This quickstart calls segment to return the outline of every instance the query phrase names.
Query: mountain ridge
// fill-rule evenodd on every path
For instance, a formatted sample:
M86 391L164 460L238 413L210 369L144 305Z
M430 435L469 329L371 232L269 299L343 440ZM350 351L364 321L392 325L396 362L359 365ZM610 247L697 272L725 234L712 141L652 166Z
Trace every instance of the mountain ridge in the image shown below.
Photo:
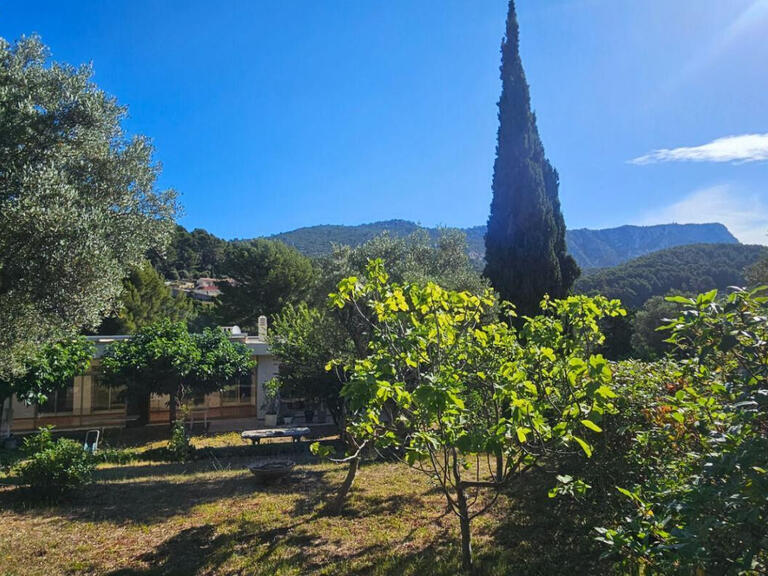
M582 268L589 269L615 266L645 254L676 246L705 243L712 244L739 244L737 240L722 223L686 224L672 223L646 226L628 225L603 229L569 229L566 233L567 248ZM327 255L331 252L333 244L359 245L384 232L399 236L404 236L423 229L434 238L438 235L440 228L425 227L408 220L394 219L354 225L333 225L327 224L303 227L270 236L270 239L279 240L293 246L306 255L315 257ZM485 225L458 229L466 234L469 253L474 260L482 261L484 256L484 245Z

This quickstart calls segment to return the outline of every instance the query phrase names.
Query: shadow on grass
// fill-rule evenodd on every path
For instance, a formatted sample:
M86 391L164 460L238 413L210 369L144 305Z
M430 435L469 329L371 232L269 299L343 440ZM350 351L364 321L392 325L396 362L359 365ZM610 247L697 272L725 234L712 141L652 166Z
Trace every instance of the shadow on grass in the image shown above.
M187 576L207 574L243 574L262 576L284 573L312 574L322 570L324 574L408 576L413 575L454 576L460 560L450 544L449 536L445 532L436 533L433 545L416 550L399 551L399 546L407 545L410 534L399 543L370 545L361 548L352 553L341 550L322 557L316 554L317 548L328 544L323 537L310 533L303 522L296 522L286 526L264 528L252 522L240 521L224 526L205 525L186 529L163 542L152 551L136 559L145 566L117 569L106 576Z
M134 566L113 571L110 576L181 575L311 573L383 576L450 575L459 574L460 558L456 517L436 507L431 489L396 492L382 496L355 490L339 520L320 519L322 505L332 496L341 480L343 470L301 464L287 480L268 486L258 485L248 472L235 470L244 462L223 462L232 468L219 474L200 474L186 480L182 475L211 471L210 463L123 466L110 472L112 480L97 483L71 503L54 506L52 512L78 522L154 524L186 513L193 507L221 500L238 507L240 496L291 494L293 504L285 507L279 517L256 521L244 518L185 528L131 561ZM543 472L532 472L516 483L496 505L491 522L475 522L476 574L485 576L611 574L609 566L598 559L603 550L594 540L595 504L587 505L564 499L548 499L547 490L553 479ZM391 518L411 525L396 538L386 536L374 545L355 547L354 543L340 538L353 538L358 519L373 519L385 532ZM349 536L335 537L330 530L333 526L354 532ZM5 508L8 490L0 492L0 508ZM427 506L435 507L426 516L413 513Z
M606 549L596 541L594 528L600 515L599 503L580 502L567 497L549 498L547 489L554 484L554 477L541 471L532 471L508 488L508 506L501 508L502 520L492 532L492 547L484 551L483 564L489 568L505 567L522 576L533 575L549 575L612 574L610 563L599 558Z
M162 543L154 550L141 556L137 559L147 567L137 568L123 568L110 572L107 576L189 576L201 573L205 574L214 573L234 556L241 556L248 564L255 563L262 574L273 573L281 569L307 563L303 550L311 548L314 539L305 534L293 532L300 524L259 530L254 523L240 522L233 525L216 527L210 524L185 529ZM248 574L257 573L247 570Z
M297 509L312 510L324 495L332 492L333 484L327 478L328 470L317 470L306 464L297 469L287 478L272 484L261 484L244 468L245 464L224 462L225 468L217 473L210 466L199 463L127 466L99 471L99 481L54 503L33 501L21 488L0 490L0 509L7 509L22 513L44 509L73 521L150 524L164 521L172 517L186 514L193 507L240 497L264 495L301 494L295 505Z

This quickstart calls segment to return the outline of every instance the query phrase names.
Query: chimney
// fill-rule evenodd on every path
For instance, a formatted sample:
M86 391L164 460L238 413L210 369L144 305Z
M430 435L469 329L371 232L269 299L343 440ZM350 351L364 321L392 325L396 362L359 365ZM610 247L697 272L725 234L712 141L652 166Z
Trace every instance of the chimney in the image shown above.
M266 342L267 336L267 320L266 316L262 315L258 317L258 339L263 342Z

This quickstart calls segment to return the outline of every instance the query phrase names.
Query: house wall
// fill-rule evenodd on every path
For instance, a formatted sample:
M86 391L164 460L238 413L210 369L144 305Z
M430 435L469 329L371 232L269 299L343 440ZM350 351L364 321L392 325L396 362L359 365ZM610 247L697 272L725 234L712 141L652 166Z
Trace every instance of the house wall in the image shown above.
M97 428L117 428L124 427L131 417L127 413L126 408L107 410L94 410L93 399L94 372L98 369L99 361L95 358L89 372L74 379L73 386L73 404L71 412L51 414L40 413L37 407L12 399L12 420L11 431L16 432L34 431L41 426L53 425L60 430L71 430ZM195 422L233 418L246 418L263 419L264 405L264 383L277 374L278 361L261 345L254 352L254 359L258 362L251 375L251 387L250 398L245 402L224 402L221 393L217 392L207 395L201 404L190 404L190 418ZM167 423L169 418L168 397L157 396L153 395L150 406L150 423Z
M256 396L258 400L256 406L258 419L264 419L267 407L266 398L267 398L264 387L265 383L277 376L279 365L277 359L270 355L258 356L258 363L256 369L256 388L257 392Z

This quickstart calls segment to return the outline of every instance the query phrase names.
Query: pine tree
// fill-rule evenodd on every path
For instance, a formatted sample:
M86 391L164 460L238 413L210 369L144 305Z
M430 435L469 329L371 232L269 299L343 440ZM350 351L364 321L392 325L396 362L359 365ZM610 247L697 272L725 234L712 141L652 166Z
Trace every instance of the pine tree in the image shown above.
M128 277L123 280L124 289L121 297L119 310L116 315L106 318L98 331L103 334L107 333L116 334L133 333L155 322L167 319L175 322L180 321L187 322L192 320L196 314L195 305L183 294L174 295L169 287L165 285L164 279L153 267L150 263L146 262L142 266L134 268Z
M580 273L575 261L566 251L565 226L558 196L559 176L546 157L537 128L535 114L531 111L529 90L519 53L519 35L514 0L510 0L505 39L501 46L502 60L501 68L502 92L498 105L500 122L493 180L493 196L486 238L486 275L503 298L516 304L519 315L537 314L542 296L563 297Z

